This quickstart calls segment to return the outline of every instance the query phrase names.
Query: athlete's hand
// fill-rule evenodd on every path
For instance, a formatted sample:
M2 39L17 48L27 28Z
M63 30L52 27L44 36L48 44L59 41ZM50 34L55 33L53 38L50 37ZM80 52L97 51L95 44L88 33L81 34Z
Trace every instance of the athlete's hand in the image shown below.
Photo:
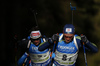
M59 35L55 34L54 34L51 39L54 41L58 41Z
M79 36L81 37L81 42L88 43L89 42L86 36L84 35Z

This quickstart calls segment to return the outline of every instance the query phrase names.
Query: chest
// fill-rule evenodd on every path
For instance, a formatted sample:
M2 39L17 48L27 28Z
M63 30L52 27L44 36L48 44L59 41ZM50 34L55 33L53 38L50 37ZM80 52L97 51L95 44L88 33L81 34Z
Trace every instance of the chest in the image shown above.
M29 53L40 54L41 54L45 53L49 50L47 49L43 51L39 51L38 48L40 46L33 45L35 44L30 44L29 51Z
M62 53L67 53L71 54L72 53L76 53L78 49L77 49L75 44L74 41L73 41L69 43L67 43L63 41L59 42L58 42L56 49L58 49L56 50Z

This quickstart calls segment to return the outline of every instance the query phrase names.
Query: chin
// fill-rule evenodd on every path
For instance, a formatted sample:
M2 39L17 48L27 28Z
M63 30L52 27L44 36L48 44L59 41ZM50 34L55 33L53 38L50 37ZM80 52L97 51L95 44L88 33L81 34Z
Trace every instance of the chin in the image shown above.
M70 43L70 41L65 41L66 43Z
M71 42L66 42L67 44Z
M35 44L37 46L40 44Z

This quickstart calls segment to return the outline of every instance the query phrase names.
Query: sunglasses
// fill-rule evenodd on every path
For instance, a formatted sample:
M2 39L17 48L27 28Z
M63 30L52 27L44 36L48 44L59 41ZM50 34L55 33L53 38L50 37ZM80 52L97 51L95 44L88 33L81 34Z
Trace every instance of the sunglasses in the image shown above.
M74 36L63 36L66 38L72 38Z
M41 39L39 38L37 39L31 39L32 41L39 40Z

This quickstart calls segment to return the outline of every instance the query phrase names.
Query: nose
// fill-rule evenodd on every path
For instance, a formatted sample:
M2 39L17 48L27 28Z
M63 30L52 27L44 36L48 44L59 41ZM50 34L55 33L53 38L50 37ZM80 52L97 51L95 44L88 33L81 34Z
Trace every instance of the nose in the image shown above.
M64 39L67 41L68 41L72 40L69 38Z
M34 42L36 43L40 41L36 40Z

